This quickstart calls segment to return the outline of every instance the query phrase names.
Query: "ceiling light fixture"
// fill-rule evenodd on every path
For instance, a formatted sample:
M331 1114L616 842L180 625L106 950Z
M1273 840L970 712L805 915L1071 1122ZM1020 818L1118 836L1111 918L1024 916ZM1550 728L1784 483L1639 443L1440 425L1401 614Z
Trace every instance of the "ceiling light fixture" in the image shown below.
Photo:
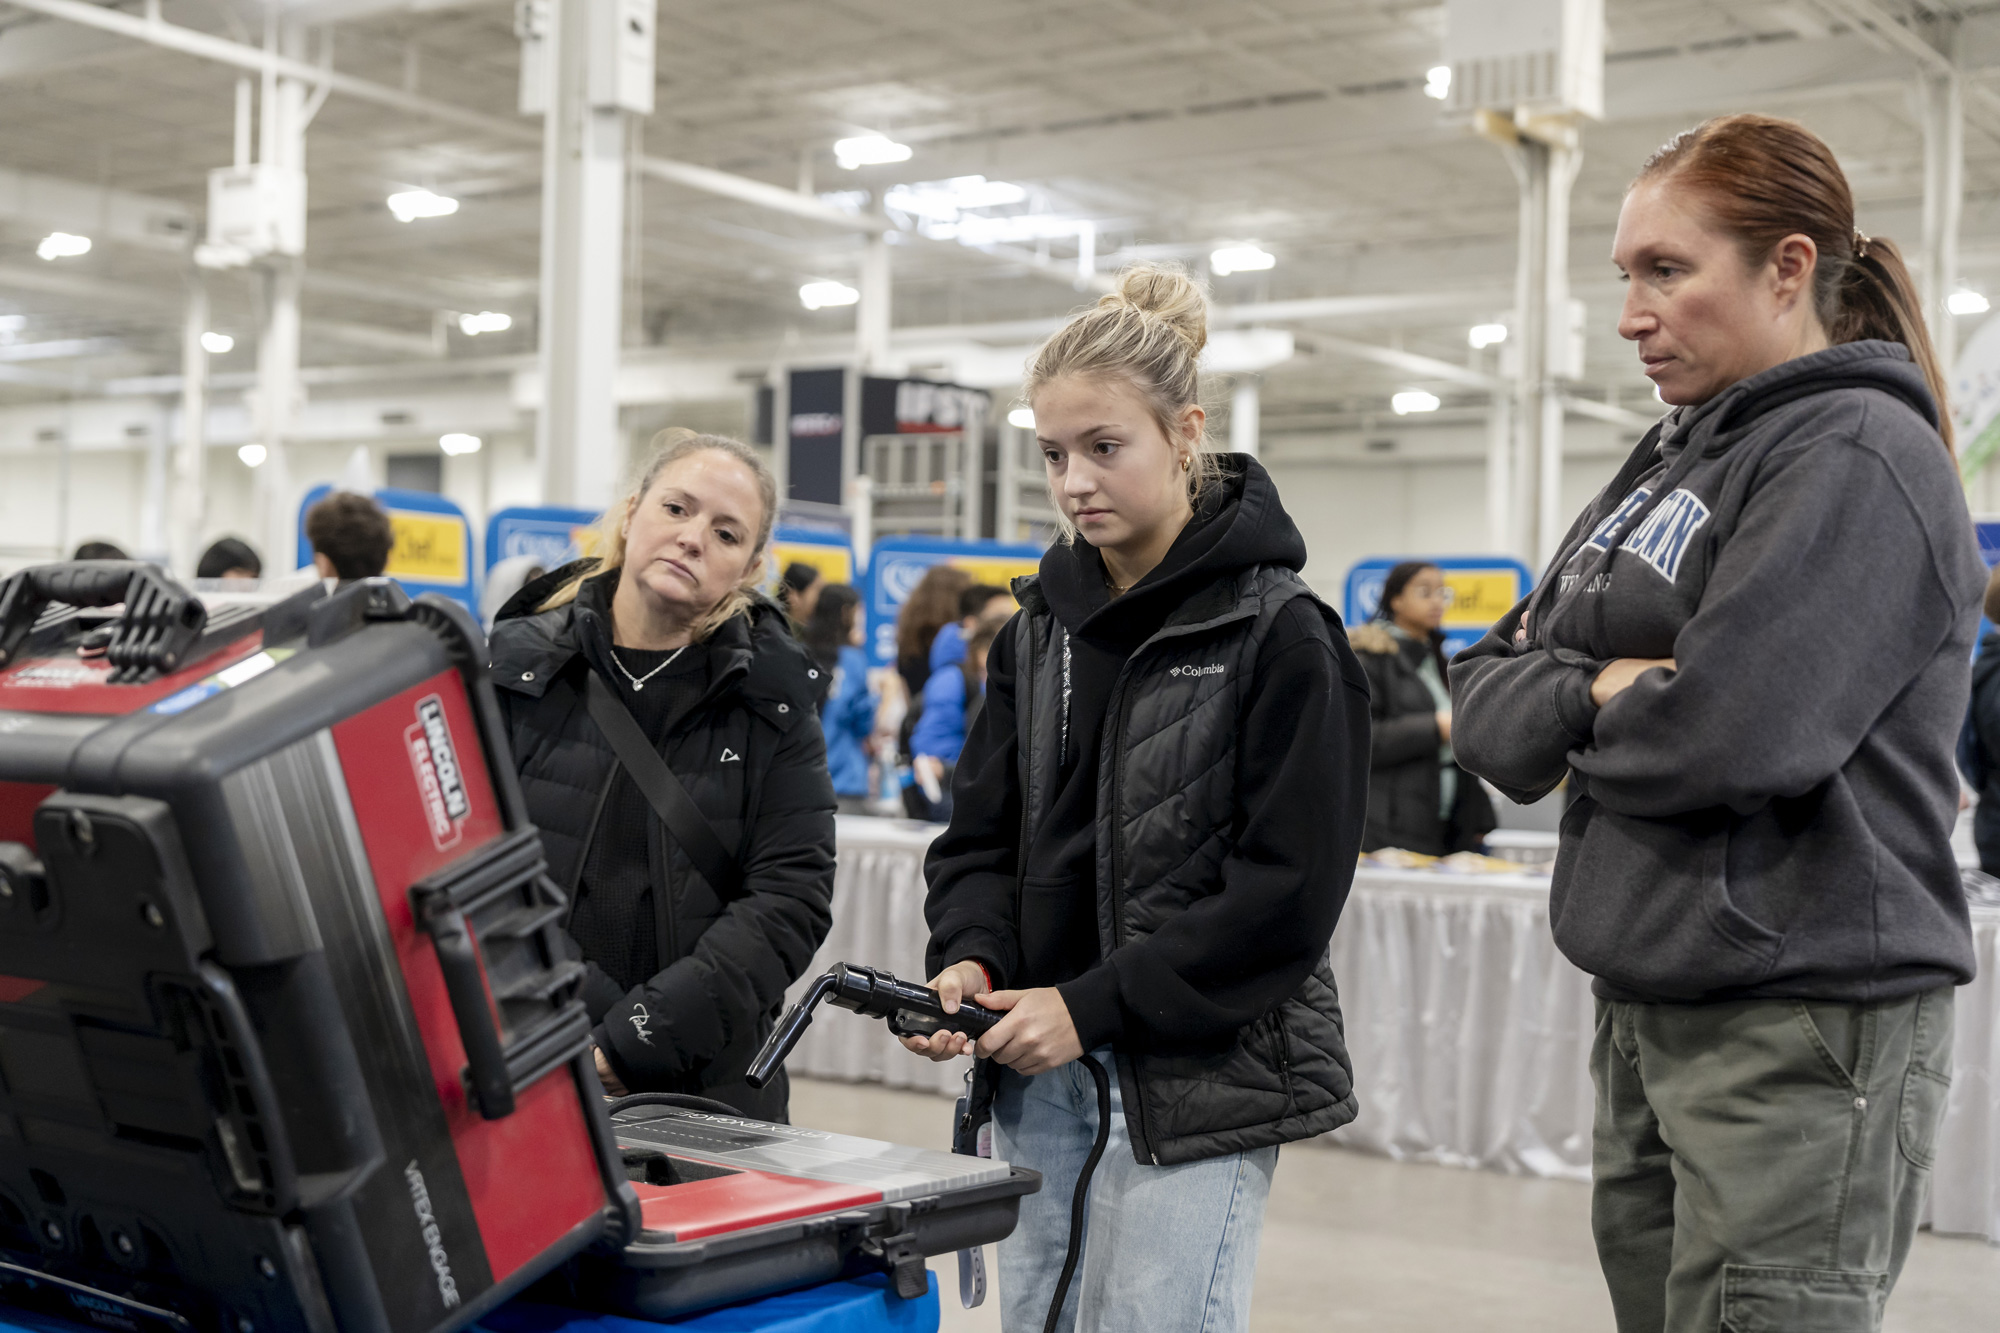
M884 207L913 216L946 221L956 220L960 211L1020 204L1029 199L1026 187L1007 181L989 180L981 174L892 186L884 195Z
M475 314L469 313L459 315L458 322L462 332L468 336L477 336L485 333L506 331L511 328L513 322L511 316L503 312L483 311Z
M1223 245L1210 253L1210 267L1213 274L1225 276L1238 272L1270 270L1275 264L1275 256L1253 243Z
M1426 76L1426 82L1423 88L1424 95L1437 100L1445 100L1449 95L1452 78L1451 66L1441 65L1428 69Z
M1031 408L1023 406L1015 408L1009 411L1007 418L1009 425L1019 429L1033 430L1035 426L1035 417Z
M399 221L406 223L419 218L431 218L451 215L458 211L459 203L457 199L437 194L427 189L414 189L393 194L388 197L387 206Z
M914 151L910 146L896 142L880 134L867 134L835 141L834 150L838 164L844 169L853 170L865 165L878 165L902 162L910 159Z
M1433 412L1440 407L1441 401L1437 396L1427 391L1419 390L1407 390L1393 394L1391 402L1392 409L1398 415Z
M482 440L475 435L461 432L450 432L439 437L439 446L445 454L455 456L477 453L482 447Z
M260 466L266 461L267 455L266 445L254 443L242 445L237 452L240 461L246 466L254 469Z
M1483 349L1506 341L1508 334L1507 325L1500 323L1486 323L1472 326L1468 333L1468 344L1475 349Z
M200 343L205 352L214 355L222 355L231 351L236 343L233 337L224 333L209 331L200 335Z
M87 254L92 249L92 241L88 237L57 231L43 238L38 244L36 253L41 260L50 261Z
M1990 308L1990 301L1984 295L1969 288L1962 287L1949 294L1946 303L1949 313L1957 316L1981 314L1986 313Z
M806 283L798 289L799 298L804 307L810 310L816 310L827 307L844 306L856 304L860 298L859 290L838 281L826 280Z

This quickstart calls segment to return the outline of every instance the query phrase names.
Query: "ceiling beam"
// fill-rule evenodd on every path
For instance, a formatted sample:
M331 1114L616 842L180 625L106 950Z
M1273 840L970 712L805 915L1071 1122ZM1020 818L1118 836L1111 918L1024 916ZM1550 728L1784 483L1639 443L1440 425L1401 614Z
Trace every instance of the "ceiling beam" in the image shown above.
M542 127L464 108L175 24L156 18L141 17L77 0L5 0L15 7L240 69L273 73L364 101L483 133L506 141L541 146ZM893 229L886 217L851 213L806 194L700 165L644 156L637 164L644 174L711 194L739 200L850 231L877 232Z
M55 177L0 167L0 219L56 230L68 230L99 240L108 239L156 250L186 253L199 227L193 211L173 201L104 186L88 185Z
M60 22L27 22L0 30L0 82L26 78L37 78L67 70L132 59L143 52L109 33Z
M1509 381L1468 367L1399 349L1358 342L1340 337L1314 333L1310 338L1311 348L1400 370L1425 379L1440 380L1497 394L1509 390Z

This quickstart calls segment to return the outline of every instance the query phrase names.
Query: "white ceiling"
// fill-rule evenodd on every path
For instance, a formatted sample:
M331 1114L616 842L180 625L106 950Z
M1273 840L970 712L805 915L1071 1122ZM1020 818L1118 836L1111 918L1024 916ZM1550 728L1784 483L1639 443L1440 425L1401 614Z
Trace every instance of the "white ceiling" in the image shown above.
M1411 0L1000 0L976 6L916 6L897 0L660 0L657 112L642 124L643 151L785 186L882 192L895 183L977 174L1028 186L1039 209L1098 220L1100 271L1134 255L1179 257L1200 266L1218 240L1256 240L1279 257L1275 270L1212 280L1220 304L1407 292L1464 298L1461 306L1289 321L1303 353L1270 378L1264 428L1343 422L1386 409L1389 392L1422 383L1454 402L1480 393L1351 355L1357 341L1465 364L1465 327L1511 303L1516 191L1504 159L1421 93L1425 70L1439 60L1442 5ZM235 70L19 10L0 3L0 170L74 182L127 208L88 256L45 264L33 255L48 218L0 187L0 313L26 317L0 326L0 397L19 400L69 391L72 376L101 381L176 373L185 253L172 225L198 230L207 170L230 161ZM505 366L533 349L541 157L532 145L334 94L310 129L305 361L309 367L378 367L399 380ZM1831 142L1851 172L1867 230L1917 240L1922 160L1910 62L1828 18L1830 0L1608 0L1607 122L1589 128L1573 206L1573 281L1590 308L1589 385L1639 406L1647 387L1611 330L1617 293L1604 255L1624 184L1653 146L1704 115L1749 108L1799 116ZM803 311L796 288L812 278L853 278L862 241L853 232L640 177L626 341L677 352L724 350L752 370L794 344L850 335L852 310ZM324 0L295 7L322 19L340 71L514 122L518 60L511 3L395 5L376 0ZM949 243L915 242L894 251L897 327L1045 320L1086 298L1047 274ZM1968 143L1965 272L2000 299L2000 112L1977 100ZM215 325L239 337L217 372L247 372L254 363L254 304L245 276L215 278ZM1963 16L1963 64L2000 81L2000 4L1924 5ZM262 11L220 0L166 0L167 19L203 31L255 41ZM844 172L832 161L833 140L877 130L915 147L909 163ZM455 216L401 225L383 206L387 193L423 185L463 201ZM432 345L439 311L510 311L514 331ZM1050 258L1074 266L1074 242L1054 240ZM1018 326L987 338L1010 347L1030 339ZM1873 0L1879 10L1913 13L1907 0Z

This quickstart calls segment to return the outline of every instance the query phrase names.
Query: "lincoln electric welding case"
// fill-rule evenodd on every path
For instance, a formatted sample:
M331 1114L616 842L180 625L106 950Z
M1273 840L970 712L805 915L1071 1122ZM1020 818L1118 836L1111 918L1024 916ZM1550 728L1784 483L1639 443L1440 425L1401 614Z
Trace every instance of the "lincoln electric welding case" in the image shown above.
M601 1237L636 1234L637 1216L588 1057L588 1026L557 926L563 896L548 879L505 747L477 626L456 606L373 580L256 609L205 609L150 566L41 566L0 583L0 1193L0 1304L24 1301L112 1327L256 1333L438 1333L461 1326Z

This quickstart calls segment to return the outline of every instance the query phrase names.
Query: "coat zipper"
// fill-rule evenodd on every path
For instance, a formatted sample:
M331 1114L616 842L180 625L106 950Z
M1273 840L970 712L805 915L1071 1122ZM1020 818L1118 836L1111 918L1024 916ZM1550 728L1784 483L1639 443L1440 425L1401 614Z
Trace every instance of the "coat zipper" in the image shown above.
M1112 946L1114 950L1123 942L1124 924L1122 805L1123 780L1125 771L1123 737L1129 723L1130 699L1128 657L1127 672L1121 672L1112 737L1112 814L1111 844ZM1155 1167L1160 1164L1157 1152L1152 1144L1143 1088L1135 1077L1131 1098L1138 1123L1140 1146Z
M1024 622L1024 629L1028 629L1029 650L1017 666L1023 678L1023 688L1017 688L1016 695L1020 703L1021 718L1018 734L1027 738L1027 743L1018 746L1021 754L1021 825L1018 839L1017 866L1014 888L1014 919L1018 931L1023 912L1025 875L1029 852L1030 796L1034 763L1033 732L1034 653L1031 622Z

